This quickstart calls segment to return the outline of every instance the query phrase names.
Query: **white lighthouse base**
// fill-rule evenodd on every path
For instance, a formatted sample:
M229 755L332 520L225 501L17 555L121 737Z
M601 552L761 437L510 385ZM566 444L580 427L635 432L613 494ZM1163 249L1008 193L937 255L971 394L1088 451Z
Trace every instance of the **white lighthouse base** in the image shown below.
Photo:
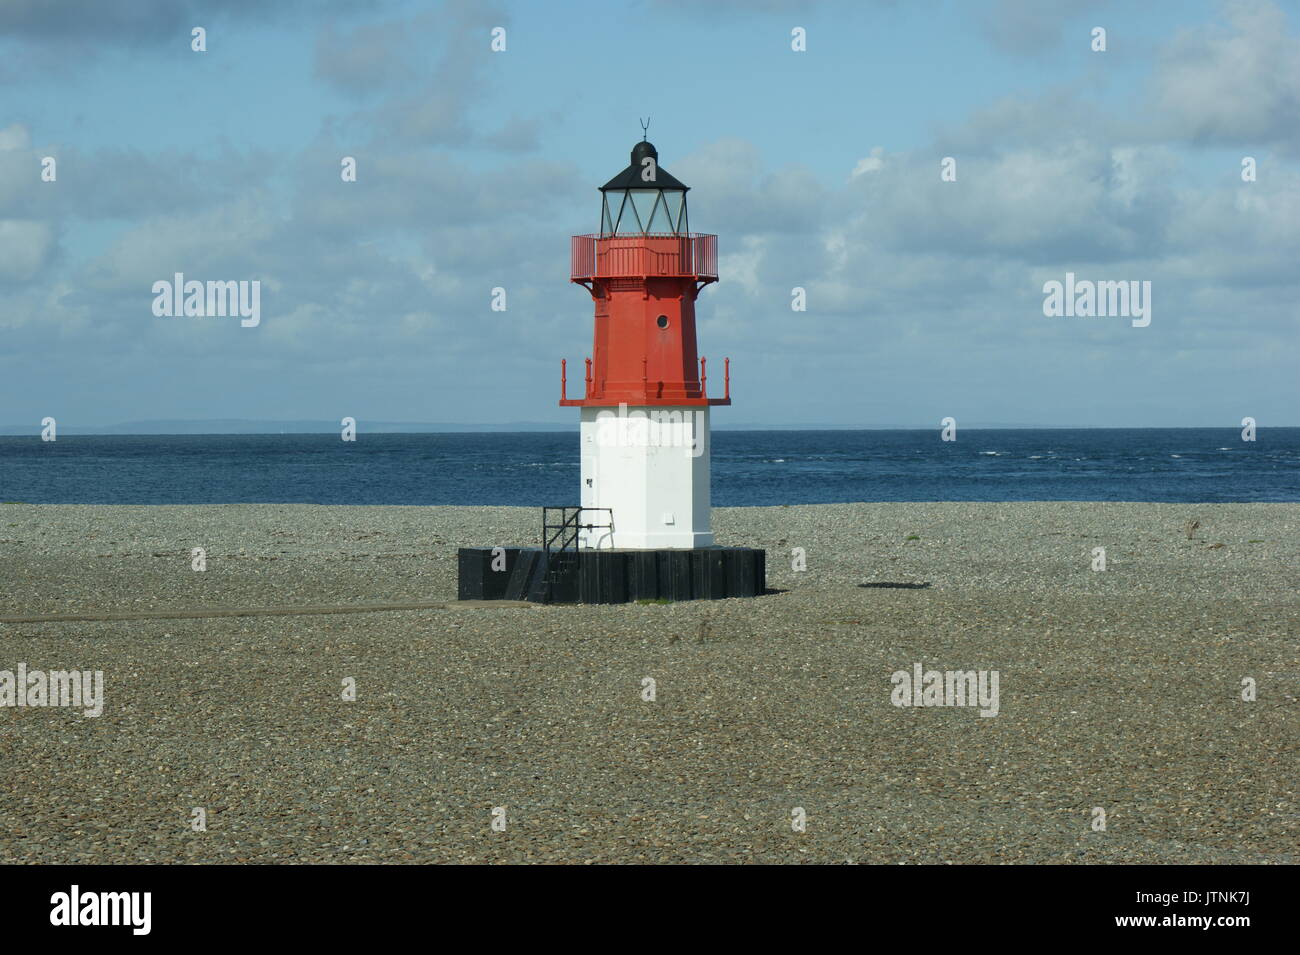
M708 407L622 406L618 408L581 408L581 503L584 508L611 508L613 528L596 528L579 534L580 548L656 549L705 547L714 545L710 525L710 423ZM583 523L610 523L606 514L598 512L583 514Z

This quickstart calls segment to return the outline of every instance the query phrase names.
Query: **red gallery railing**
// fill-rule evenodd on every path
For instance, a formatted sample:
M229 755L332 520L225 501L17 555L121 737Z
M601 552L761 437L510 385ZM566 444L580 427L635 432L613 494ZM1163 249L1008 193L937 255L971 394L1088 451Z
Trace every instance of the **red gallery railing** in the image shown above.
M707 358L701 357L699 361L699 378L701 386L701 397L707 399ZM592 358L585 358L586 368L584 386L584 399L592 397ZM730 357L725 357L724 362L724 402L730 403ZM561 359L561 403L569 400L567 394L567 359Z
M627 276L693 277L709 281L717 281L717 235L689 233L684 234L580 235L571 238L571 279L576 281Z

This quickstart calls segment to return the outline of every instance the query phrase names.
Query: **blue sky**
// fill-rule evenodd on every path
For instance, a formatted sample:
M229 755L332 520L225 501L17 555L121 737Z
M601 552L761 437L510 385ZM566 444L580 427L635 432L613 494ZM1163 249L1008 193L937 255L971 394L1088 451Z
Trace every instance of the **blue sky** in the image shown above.
M579 364L590 348L591 302L567 280L568 236L598 227L597 186L622 169L645 115L664 167L691 186L691 226L720 235L722 280L699 300L701 353L732 358L734 406L716 417L752 425L936 426L941 419L1054 426L1236 426L1248 414L1264 425L1300 425L1300 8L1294 2L779 2L429 3L140 0L131 4L0 2L0 425L56 417L64 428L146 419L290 419L573 424L575 412L555 407L560 357ZM189 278L262 282L262 322L154 316L151 284L180 270ZM1069 272L1086 279L1151 281L1153 321L1044 317L1042 285ZM358 182L341 182L339 159L357 157ZM191 27L207 29L207 53L190 51ZM1258 181L1241 182L1241 157L1257 159ZM940 182L942 157L957 159L957 182ZM807 289L807 312L790 310L792 287ZM57 181L40 181L42 157L57 159ZM1090 50L1092 27L1106 28L1107 51ZM807 30L807 52L790 50L792 28ZM506 28L506 52L489 49L494 26ZM507 311L490 311L495 286L507 289Z

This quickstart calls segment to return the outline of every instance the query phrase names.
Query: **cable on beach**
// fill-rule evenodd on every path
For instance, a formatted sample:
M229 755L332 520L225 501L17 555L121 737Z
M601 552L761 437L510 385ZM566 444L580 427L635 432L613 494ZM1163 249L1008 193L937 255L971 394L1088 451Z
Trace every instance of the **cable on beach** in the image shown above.
M0 616L1 624L129 621L159 619L194 619L228 617L319 615L421 610L477 609L522 607L533 608L538 604L522 601L481 601L462 600L454 601L366 604L179 609L146 611L100 612Z

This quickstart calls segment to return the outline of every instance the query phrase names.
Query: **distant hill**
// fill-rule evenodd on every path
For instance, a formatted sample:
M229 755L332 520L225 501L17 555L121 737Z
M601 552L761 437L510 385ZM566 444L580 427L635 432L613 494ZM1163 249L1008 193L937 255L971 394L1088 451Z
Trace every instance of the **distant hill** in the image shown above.
M96 435L339 433L339 421L222 419L188 420L164 419L134 421L102 426L86 426L61 418L58 423L58 436ZM577 430L577 415L568 420L491 423L408 422L358 420L358 431L370 433L566 432ZM714 431L890 430L940 430L940 423L856 423L851 425L817 422L775 424L749 421L730 422L714 417ZM958 420L959 430L975 430L1070 429L1068 425L1045 425L973 421L968 423ZM39 423L0 425L0 435L39 435L41 430Z
M135 421L101 426L80 426L69 420L59 419L58 436L74 435L219 434L339 433L341 427L339 421L303 420L260 420L238 419L174 420L168 419ZM460 424L440 422L395 422L358 419L358 430L373 433L555 431L570 430L562 422L513 422L498 424ZM0 435L40 435L40 424L23 425L0 425ZM576 428L576 419L571 427Z

